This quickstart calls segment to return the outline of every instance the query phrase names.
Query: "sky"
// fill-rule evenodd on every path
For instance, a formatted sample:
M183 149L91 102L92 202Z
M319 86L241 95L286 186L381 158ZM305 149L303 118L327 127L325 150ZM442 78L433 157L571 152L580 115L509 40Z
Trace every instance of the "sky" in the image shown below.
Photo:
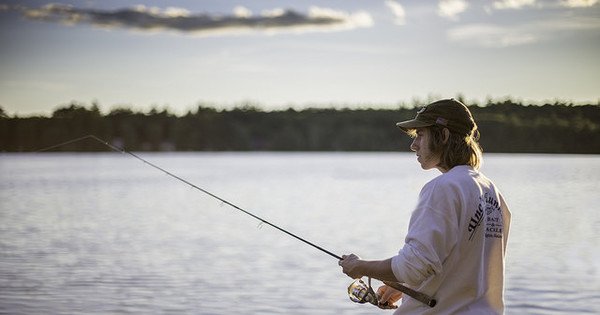
M469 102L478 103L509 98L527 103L570 102L577 104L597 104L600 100L600 4L598 0L443 0L439 1L363 0L283 0L111 1L0 1L0 107L9 115L50 115L56 108L76 102L86 106L96 102L104 113L121 106L143 111L166 108L180 115L203 104L223 109L252 103L266 110L313 107L390 107L461 95Z

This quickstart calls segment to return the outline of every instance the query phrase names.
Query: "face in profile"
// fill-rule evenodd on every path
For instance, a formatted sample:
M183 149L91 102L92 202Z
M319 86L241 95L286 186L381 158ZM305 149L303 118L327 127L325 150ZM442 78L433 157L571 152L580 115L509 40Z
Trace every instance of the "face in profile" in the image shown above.
M434 154L431 150L430 146L430 142L431 134L429 129L425 128L417 128L415 131L415 136L411 145L410 149L415 152L417 156L417 161L421 164L422 169L427 170L434 168L436 168L440 161L439 154Z

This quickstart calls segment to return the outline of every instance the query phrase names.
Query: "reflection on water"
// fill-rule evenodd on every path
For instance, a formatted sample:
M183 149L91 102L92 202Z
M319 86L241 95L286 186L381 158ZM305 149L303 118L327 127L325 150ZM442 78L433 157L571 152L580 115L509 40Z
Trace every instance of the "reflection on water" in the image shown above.
M106 153L102 154L3 154L0 160L0 313L21 314L117 314L132 313L229 314L233 312L256 314L369 314L375 311L371 306L354 304L347 299L346 288L351 280L342 275L335 259L247 216L125 155ZM374 259L386 258L394 254L401 245L411 211L421 186L437 173L420 171L411 153L178 153L174 154L142 154L145 158L234 203L339 255L350 252ZM508 252L506 304L508 314L564 314L600 312L600 256L598 250L600 215L599 210L600 157L594 156L511 155L487 155L483 171L502 188L514 214Z

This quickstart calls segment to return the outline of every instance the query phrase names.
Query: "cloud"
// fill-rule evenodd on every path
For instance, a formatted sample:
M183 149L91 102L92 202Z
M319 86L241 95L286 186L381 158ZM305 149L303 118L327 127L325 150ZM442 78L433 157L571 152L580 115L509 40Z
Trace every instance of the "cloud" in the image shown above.
M595 35L596 31L600 30L600 19L595 18L591 17L568 17L564 18L557 18L550 20L545 20L536 22L531 24L530 28L535 29L542 30L546 32L549 38L560 34L560 32L574 32L593 31Z
M249 18L252 16L252 12L248 9L242 6L236 6L234 9L233 13L235 17L242 18Z
M447 37L449 41L455 42L467 45L476 46L487 48L501 48L525 45L543 41L551 41L556 39L561 36L571 36L572 32L577 32L590 31L595 34L600 28L600 20L589 17L581 17L577 18L569 17L563 17L537 21L520 25L502 26L491 24L473 24L456 27L447 31Z
M458 20L458 15L466 10L469 4L464 0L441 0L438 4L438 15L447 18L451 20Z
M536 36L530 33L524 33L514 29L488 24L471 24L454 28L448 31L447 34L449 40L455 42L460 42L488 48L498 48L521 45L533 43L537 41Z
M572 8L586 7L590 7L595 5L598 1L599 0L561 0L560 2L561 6Z
M591 7L597 4L599 0L550 0L546 1L530 0L498 0L493 2L491 7L486 5L485 10L489 13L494 10L519 10L528 7L540 9L572 8L584 8Z
M373 21L370 15L365 12L348 13L331 9L316 7L311 7L306 14L292 10L276 9L264 11L259 15L253 15L249 9L241 6L235 7L231 15L203 14L193 14L186 9L170 7L164 10L154 7L138 6L111 11L75 7L70 5L50 4L37 8L32 8L21 6L14 6L9 9L21 12L27 19L61 23L70 25L81 24L87 24L103 28L111 28L134 29L140 31L171 31L201 35L258 32L274 33L281 32L330 31L346 30L373 26Z
M526 6L533 6L536 4L536 0L502 0L500 1L494 1L493 4L493 8L498 10L515 9L520 9Z
M404 25L406 24L405 15L406 17L405 11L402 5L397 2L393 0L385 0L385 5L391 10L395 17L395 24L400 25Z

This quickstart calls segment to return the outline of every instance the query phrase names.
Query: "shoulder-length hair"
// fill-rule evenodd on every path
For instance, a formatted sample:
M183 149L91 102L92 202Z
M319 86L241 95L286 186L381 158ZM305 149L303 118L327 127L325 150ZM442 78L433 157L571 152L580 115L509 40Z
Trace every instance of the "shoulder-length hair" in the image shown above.
M479 131L475 129L467 135L463 135L453 132L449 132L449 138L445 141L444 131L445 127L435 125L426 128L430 131L429 144L431 152L440 156L440 161L439 166L447 170L449 170L458 165L469 165L475 169L479 169L483 162L482 153L482 149L478 141L480 136Z

